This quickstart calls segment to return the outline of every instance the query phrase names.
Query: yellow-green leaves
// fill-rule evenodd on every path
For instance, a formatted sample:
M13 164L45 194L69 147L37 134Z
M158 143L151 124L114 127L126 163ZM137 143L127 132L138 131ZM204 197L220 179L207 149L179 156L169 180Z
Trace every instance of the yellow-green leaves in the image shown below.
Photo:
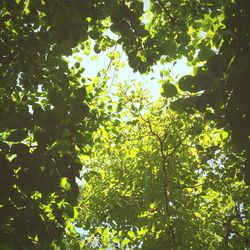
M68 249L165 249L199 249L246 248L247 229L246 212L248 191L241 178L239 168L247 169L249 150L249 20L247 1L216 0L182 1L149 1L135 0L131 1L11 0L1 0L0 5L0 80L1 84L0 93L0 196L1 236L0 249L49 249L53 248ZM150 102L143 83L138 84L139 88L131 88L132 81L128 75L127 83L117 83L118 70L124 66L121 56L124 51L133 70L142 73L149 72L151 67L159 62L165 69L168 64L185 57L193 70L192 75L177 79L170 70L160 70L164 101ZM89 78L86 65L91 58L95 68L99 68L101 56L94 54L106 51L109 63ZM78 201L79 225L83 225L82 242L78 243L73 221L78 216L74 206ZM230 138L245 154L234 152L228 142ZM80 199L76 181L83 166ZM62 239L67 234L74 243L63 246ZM64 59L73 53L74 61Z
M132 231L128 231L128 233L127 233L129 237L133 240L137 237L136 236L134 232Z
M190 247L191 239L193 248L203 245L207 248L215 248L222 243L224 228L224 217L228 214L234 214L234 208L237 202L247 203L247 196L238 196L246 187L236 185L237 181L235 176L229 177L241 160L235 159L225 131L217 128L205 119L202 113L187 114L183 113L178 114L170 109L162 109L166 105L162 100L152 103L148 102L147 94L139 88L129 93L125 93L126 86L119 86L120 90L117 94L118 99L115 104L120 106L118 114L123 113L124 117L113 114L93 136L94 146L91 156L82 158L84 164L88 170L83 174L84 184L81 194L82 202L79 206L84 208L79 216L89 228L98 228L99 238L95 236L96 241L100 249L111 248L116 246L122 249L136 249L141 247L151 249L162 249L166 244L173 245L173 237L168 236L172 233L186 248ZM246 232L246 228L243 223L235 220L236 224L243 227L242 231ZM93 235L87 233L86 240L90 240ZM233 192L235 196L228 194Z
M104 246L108 246L109 232L109 228L105 228L102 233L102 238L101 238L104 245Z
M131 241L127 238L126 238L122 240L121 245L123 247L124 247Z
M69 182L68 183L68 178L66 177L62 177L60 183L60 187L65 190L65 191L70 190L71 186Z

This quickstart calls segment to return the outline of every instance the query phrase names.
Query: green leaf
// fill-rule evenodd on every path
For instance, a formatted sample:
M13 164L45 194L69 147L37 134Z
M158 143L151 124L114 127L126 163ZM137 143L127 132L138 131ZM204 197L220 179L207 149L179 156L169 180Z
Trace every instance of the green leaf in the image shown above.
M187 75L183 77L179 80L178 85L181 90L185 91L189 91L193 88L191 86L193 79L193 77L189 75Z
M212 86L213 83L210 77L207 72L203 71L203 68L199 68L198 72L197 73L194 77L188 75L183 77L180 79L178 84L181 90L186 91L192 92L193 93L201 91L207 89Z
M95 40L99 38L100 36L100 34L98 30L93 30L88 33L90 37L91 38Z
M67 215L69 218L74 218L74 207L69 204L70 205L66 205L66 209Z
M86 181L90 181L91 179L95 177L100 178L101 178L101 176L99 172L97 171L92 170L85 172L83 175L83 176Z
M163 92L162 95L163 96L167 98L170 98L175 96L177 93L177 89L175 85L168 82L163 84L162 85Z
M109 232L109 228L105 228L102 233L102 239L104 246L108 246Z
M65 190L66 190L66 191L71 189L71 186L69 182L68 183L68 178L66 177L62 177L60 181L60 187Z
M128 245L128 243L132 242L127 238L126 238L122 240L121 245L121 246L125 247L124 246Z
M70 141L68 140L61 140L63 141L58 141L53 144L51 148L51 152L56 153L60 152L64 152L71 151L72 149L72 145Z
M134 232L132 231L128 231L128 235L131 239L135 239L136 237Z
M200 61L204 61L213 56L214 54L215 56L215 52L209 48L205 47L206 48L203 48L199 51L198 56L198 57Z
M16 130L12 132L11 132L9 136L8 136L6 140L9 141L18 142L23 140L26 139L27 135L28 137L28 131L26 130Z
M96 54L99 54L101 51L101 49L99 45L97 43L94 47L94 50Z
M170 108L175 111L179 112L183 112L184 110L184 102L185 102L184 98L180 98L175 101L170 103Z
M117 237L113 237L115 238L112 238L112 242L117 243L121 240Z

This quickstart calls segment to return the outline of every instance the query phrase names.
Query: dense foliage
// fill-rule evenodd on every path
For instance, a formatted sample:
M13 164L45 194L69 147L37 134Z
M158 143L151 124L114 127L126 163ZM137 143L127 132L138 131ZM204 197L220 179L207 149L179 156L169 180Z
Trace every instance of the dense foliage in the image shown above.
M249 126L250 120L249 84L248 71L249 73L250 46L249 48L250 34L249 24L250 18L250 6L249 2L244 0L234 2L224 6L225 17L221 24L218 24L218 19L211 14L208 18L210 25L206 31L208 36L212 36L212 40L205 38L198 46L199 51L198 58L201 62L207 60L204 66L198 67L194 76L185 76L179 82L179 87L183 90L195 94L188 98L181 98L175 104L175 108L180 109L194 108L207 113L207 115L217 122L219 127L226 127L232 131L232 139L236 147L240 150L244 149L248 159L244 170L246 182L250 183L250 163L249 159L250 151L250 142L249 138L250 132ZM196 26L192 32L196 34ZM219 49L217 53L214 52L215 49ZM222 25L222 31L218 28ZM197 59L194 63L197 63Z
M78 237L73 224L77 216L76 204L79 191L76 179L85 162L83 155L97 153L98 160L93 166L93 173L86 169L83 193L91 187L93 179L87 176L93 174L101 177L94 177L98 183L88 195L94 199L92 203L83 198L81 204L86 204L86 210L80 212L84 227L91 233L96 226L122 231L115 243L130 247L141 245L150 248L161 247L165 240L171 247L188 245L187 241L194 241L194 249L199 246L219 248L223 245L234 247L237 240L243 248L248 242L246 232L246 188L243 182L236 180L240 169L246 169L249 164L249 103L248 99L249 81L247 77L249 57L249 4L247 0L151 1L148 11L142 1L113 0L84 0L1 0L0 5L0 108L0 185L2 191L0 197L0 249L48 249L65 246L61 239L65 237ZM158 60L163 64L185 56L194 68L193 75L182 78L177 85L172 84L167 72L162 71L163 95L168 99L152 105L152 109L148 109L148 117L141 108L132 106L132 111L121 112L128 102L126 96L119 95L118 110L114 110L104 86L108 80L107 72L99 72L96 78L87 78L79 61L70 69L66 57L80 50L89 55L91 40L94 45L94 51L98 53L119 43L128 57L129 65L136 71L147 73ZM111 212L111 206L119 203L116 198L130 203L130 197L138 201L138 207L119 220L118 215ZM118 185L120 171L118 167L122 158L129 163L125 179ZM105 135L99 141L95 137L102 132L117 137L120 141L107 144ZM189 238L196 220L200 216L204 223L199 224L199 230ZM149 194L161 189L162 178L166 179L165 195ZM218 126L232 131L232 136L220 140L215 136L227 133ZM134 140L135 152L125 151L133 145L123 137L125 133ZM107 209L102 210L96 199L106 199ZM190 211L178 207L189 202L193 204ZM213 231L218 240L212 241L208 233ZM215 217L208 216L209 212L202 210L203 204ZM234 152L228 140L232 141L238 150ZM107 34L112 32L119 36L116 40ZM182 228L182 220L188 220L187 228ZM105 187L113 179L115 187ZM138 105L137 94L131 97ZM206 119L213 119L217 125L209 123ZM125 197L126 187L129 193L128 202ZM114 154L122 153L120 161ZM116 184L120 191L114 196ZM163 167L163 163L170 166L167 170ZM206 135L214 140L202 139ZM171 111L165 108L170 102ZM202 160L206 155L204 170ZM98 161L103 161L104 171ZM212 204L206 204L206 199L210 199ZM131 240L124 237L129 232ZM223 217L217 224L217 216ZM210 226L207 234L203 229ZM115 113L121 117L114 120ZM144 233L138 237L140 228ZM127 159L130 152L134 157ZM187 168L191 164L194 170ZM207 239L201 244L201 238ZM144 164L146 169L140 169ZM138 142L137 136L142 137Z
M140 89L136 92L129 93L128 88L124 88L118 94L124 108L94 134L94 144L93 151L90 157L85 157L85 170L83 176L83 186L80 194L79 211L80 216L77 225L87 230L82 235L80 242L84 249L222 249L246 249L249 245L249 223L248 219L249 189L237 179L238 167L243 164L243 159L234 153L228 139L228 133L215 127L214 123L206 122L203 115L197 112L193 115L177 114L168 109L164 109L164 103L160 101L156 103L150 103L145 93Z

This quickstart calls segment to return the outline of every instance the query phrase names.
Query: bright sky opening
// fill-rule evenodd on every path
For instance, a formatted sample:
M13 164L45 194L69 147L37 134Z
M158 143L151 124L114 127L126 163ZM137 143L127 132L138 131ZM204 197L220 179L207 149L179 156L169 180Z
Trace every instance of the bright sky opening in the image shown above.
M120 60L124 62L124 67L121 69L115 72L113 68L108 72L108 76L112 79L114 76L114 74L117 74L118 78L114 77L114 81L110 80L108 83L110 85L112 82L112 86L109 86L110 92L111 96L115 90L115 86L117 82L123 83L124 81L131 82L141 82L143 87L149 90L152 96L152 100L157 100L160 96L160 91L161 87L160 80L164 80L164 77L159 76L162 69L166 70L170 70L171 79L175 79L175 83L181 77L185 75L190 74L192 68L187 65L187 58L178 59L175 64L169 63L164 65L156 64L148 74L141 74L138 72L134 72L132 68L129 66L127 57L122 50L121 46L117 46L117 51L121 52L121 58ZM110 58L105 54L108 52L102 52L97 55L92 49L89 56L85 55L82 50L76 54L82 58L81 65L85 70L83 74L86 77L95 77L100 70L104 68L105 69L107 68L110 62ZM74 58L75 55L68 57L69 61L69 65L72 66L76 61Z

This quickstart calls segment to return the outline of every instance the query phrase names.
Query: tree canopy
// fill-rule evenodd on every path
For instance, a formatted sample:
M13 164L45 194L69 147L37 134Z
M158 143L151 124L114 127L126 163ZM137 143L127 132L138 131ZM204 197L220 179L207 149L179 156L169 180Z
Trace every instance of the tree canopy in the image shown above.
M247 193L250 176L250 104L248 96L249 88L249 18L250 6L247 0L208 0L193 1L179 0L171 1L159 0L150 2L137 0L92 1L88 0L1 0L0 5L0 108L0 183L2 191L0 197L0 249L62 249L66 247L86 247L99 249L107 247L161 249L168 245L169 249L190 247L194 249L207 248L243 249L250 245L247 227L249 198ZM105 70L93 78L86 77L79 58L70 68L67 57L79 51L89 54L91 43L96 54L120 44L128 59L128 63L133 70L147 75L156 63L164 65L185 56L194 72L176 81L170 78L168 71L161 71L162 94L164 98L152 104L141 89L129 92L121 86L117 93L118 103L107 92L109 78ZM75 243L78 236L74 224L78 216L78 221L86 231L86 237ZM80 192L76 181L80 175L83 170L83 182ZM112 67L118 64L116 56L111 56Z
M79 238L83 249L247 249L249 236L247 220L249 197L249 191L242 181L238 180L239 171L238 166L243 164L243 158L235 154L229 141L229 135L226 131L216 128L215 124L204 120L204 115L197 112L192 115L186 114L178 114L164 107L164 102L150 103L145 92L140 89L135 93L127 93L124 87L118 93L123 103L123 109L94 133L94 147L91 155L84 158L85 168L78 206L79 216L77 226L89 230ZM117 125L119 114L122 118Z

